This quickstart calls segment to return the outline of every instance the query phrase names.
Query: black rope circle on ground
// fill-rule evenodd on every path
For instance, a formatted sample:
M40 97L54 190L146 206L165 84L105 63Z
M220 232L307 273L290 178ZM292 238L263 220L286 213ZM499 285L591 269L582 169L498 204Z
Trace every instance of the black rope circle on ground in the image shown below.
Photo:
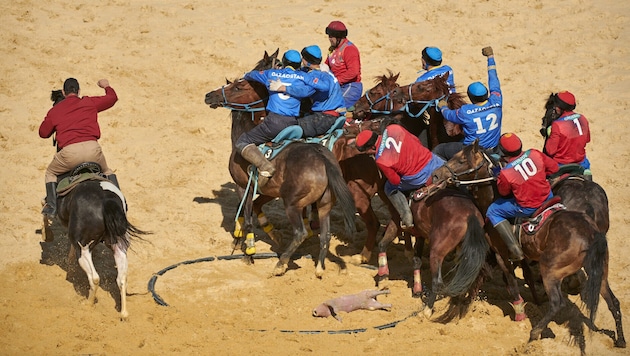
M187 265L202 262L211 262L215 260L233 260L245 257L244 253L243 254L229 255L214 257L210 256L197 259L180 262L167 267L159 271L152 276L148 283L148 289L156 303L162 306L170 306L160 297L155 290L155 285L158 277L175 268L181 265ZM366 332L369 328L360 328L358 329L334 330L325 331L323 330L279 330L279 332L284 333L311 334L352 334ZM372 329L381 330L392 328L404 321L419 314L420 310L411 313L408 317L382 325L372 327ZM262 259L278 257L276 253L260 253L252 256L255 259ZM250 331L265 332L274 330L260 329L247 329ZM361 265L361 267L372 269L377 269L372 265ZM293 256L299 258L304 257L311 258L310 255Z

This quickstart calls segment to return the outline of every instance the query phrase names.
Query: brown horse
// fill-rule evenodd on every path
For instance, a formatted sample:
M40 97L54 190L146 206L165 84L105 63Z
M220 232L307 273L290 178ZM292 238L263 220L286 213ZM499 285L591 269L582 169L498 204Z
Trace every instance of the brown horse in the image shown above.
M561 290L562 280L584 268L587 278L581 294L582 300L590 312L589 319L594 328L594 321L599 301L600 293L606 302L616 324L616 339L612 331L615 346L624 348L626 344L622 328L622 319L620 306L608 283L608 263L609 257L606 236L586 212L571 210L576 208L569 199L567 209L552 214L534 235L523 234L522 238L523 252L528 259L539 262L541 276L550 304L549 310L533 328L530 334L530 341L539 339L543 330L566 302ZM487 184L494 163L476 142L466 147L440 168L434 172L433 182L448 182L458 185L470 186L483 185L473 192L482 210L486 211L489 204L494 198L494 188ZM501 254L503 261L507 261L507 247L499 245L500 237L495 235L491 240L492 247Z
M415 118L419 118L424 115L428 116L428 148L433 150L439 143L461 141L463 137L461 126L444 119L444 118L437 108L437 104L440 99L446 99L449 109L455 109L459 108L465 104L464 94L458 93L449 93L450 87L447 81L448 74L442 76L438 76L429 80L418 82L396 88L390 93L392 102L397 103L404 103L403 107L395 109L404 111L409 116Z
M380 192L379 196L391 212L393 208L382 190L384 181L372 157L360 153L352 144L358 132L371 126L369 122L350 125L346 127L348 134L341 135L334 144L332 150L339 163L343 174L354 200L356 209L366 226L367 236L365 244L360 254L354 258L356 263L368 263L376 243L376 237L380 224L371 204L371 198ZM240 115L249 115L255 124L259 123L260 117L265 116L264 103L268 96L267 89L261 84L252 81L238 80L220 88L221 94L220 98L216 97L209 102L206 96L206 102L213 107L224 107L232 109L232 121L239 120ZM253 210L264 230L273 238L272 231L272 226L267 220L262 211L262 206L267 202L275 198L261 195L254 201ZM257 64L256 69L264 69L270 66L278 51L270 56L265 52L264 58ZM239 218L234 234L236 239L244 235L242 230L243 218ZM232 140L239 138L232 136ZM313 211L317 211L316 207Z

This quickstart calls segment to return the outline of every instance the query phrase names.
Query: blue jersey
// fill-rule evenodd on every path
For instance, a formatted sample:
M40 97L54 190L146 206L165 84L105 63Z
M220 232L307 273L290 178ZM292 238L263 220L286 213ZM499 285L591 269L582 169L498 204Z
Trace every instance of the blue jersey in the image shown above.
M454 79L454 75L453 71L451 67L447 65L441 65L427 71L419 77L417 78L415 82L420 82L432 79L445 73L448 72L449 74L447 81L450 87L449 93L453 93L456 92L455 87Z
M502 97L499 80L496 71L495 61L493 57L488 57L488 66L489 100L480 103L463 105L460 109L452 110L445 106L440 109L445 119L454 123L462 125L465 137L463 143L467 145L473 143L478 137L480 146L487 149L495 148L498 144L501 133L502 119Z
M293 87L291 95L286 93L269 91L270 94L267 106L267 110L276 114L295 117L299 116L301 99L307 97L312 93L312 89L304 84L306 74L300 71L296 71L289 67L279 69L271 69L263 71L252 71L245 74L244 79L256 81L262 83L268 88L271 81L279 79L285 87Z
M316 112L333 111L344 106L344 100L339 82L332 73L318 70L312 70L307 73L305 80L306 85L312 88L315 92L311 95L312 103L311 111ZM290 87L287 87L287 93L293 95L294 88Z

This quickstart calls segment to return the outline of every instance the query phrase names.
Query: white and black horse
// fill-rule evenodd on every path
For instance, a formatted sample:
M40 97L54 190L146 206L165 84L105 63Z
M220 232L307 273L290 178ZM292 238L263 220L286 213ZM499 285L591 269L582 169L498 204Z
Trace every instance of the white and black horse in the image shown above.
M68 260L70 264L77 259L76 250L79 249L78 263L86 273L90 287L88 297L88 301L93 304L96 300L96 295L100 282L100 277L95 268L92 256L93 250L98 244L103 243L112 250L117 270L117 276L116 280L120 291L120 315L123 320L128 317L126 301L128 264L127 253L132 237L139 237L148 233L137 228L128 221L126 214L127 208L125 199L119 188L101 174L100 167L97 163L87 162L76 167L73 171L59 177L59 188L64 186L63 179L69 179L68 189L58 193L57 198L57 218L67 232L70 249ZM45 241L50 242L55 238L48 219L44 216L44 227L42 231ZM50 98L55 101L55 91Z

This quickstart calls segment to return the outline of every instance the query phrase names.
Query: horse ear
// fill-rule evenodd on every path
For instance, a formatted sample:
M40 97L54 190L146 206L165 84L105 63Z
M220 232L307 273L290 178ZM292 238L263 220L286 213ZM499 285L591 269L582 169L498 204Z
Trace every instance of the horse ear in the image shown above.
M232 83L231 81L226 78L226 84L228 85Z
M476 138L474 142L473 143L473 152L475 152L479 151L479 138Z
M400 74L400 72L398 73L393 77L395 83L398 79Z
M271 55L272 57L277 58L279 53L279 48L277 48L275 52Z

